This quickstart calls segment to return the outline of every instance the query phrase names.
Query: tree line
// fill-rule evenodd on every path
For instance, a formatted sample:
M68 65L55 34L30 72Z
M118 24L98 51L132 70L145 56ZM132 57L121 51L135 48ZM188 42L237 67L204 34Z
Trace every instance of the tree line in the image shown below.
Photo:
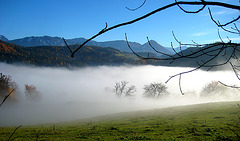
M221 82L217 81L212 81L206 84L205 84L199 93L199 97L202 98L211 100L215 100L231 98L239 98L240 96L240 90L230 87L222 85ZM171 93L169 89L166 85L166 84L159 82L152 82L152 83L145 85L144 86L142 90L142 96L146 98L157 99L165 98L171 95ZM115 82L115 84L113 88L108 88L116 97L120 99L125 97L126 98L134 98L135 95L137 91L137 87L136 86L131 84L127 81L122 81L118 82ZM194 91L190 91L184 94L188 97L197 97L197 93Z

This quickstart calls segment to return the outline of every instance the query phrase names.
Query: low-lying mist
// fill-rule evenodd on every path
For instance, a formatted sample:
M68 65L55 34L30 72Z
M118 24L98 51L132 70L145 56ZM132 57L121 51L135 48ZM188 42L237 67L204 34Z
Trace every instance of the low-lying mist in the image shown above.
M213 72L197 71L183 75L181 83L183 91L188 93L186 95L182 95L179 90L179 77L174 78L166 84L170 93L170 96L166 98L152 99L147 99L143 97L143 86L154 82L163 83L171 76L183 71L189 70L191 68L164 67L158 66L121 66L117 67L105 66L78 68L74 69L60 68L36 67L28 66L11 65L3 63L0 63L0 72L6 75L10 75L13 81L17 82L18 88L16 93L17 101L13 103L7 102L11 99L8 99L0 108L0 126L5 126L28 125L44 123L53 123L63 121L68 121L108 114L122 112L138 110L142 110L172 106L184 105L200 103L214 101L207 99L203 99L198 96L202 88L208 83L214 80L223 82L230 85L238 84L238 81L234 73L230 71L223 71ZM132 85L136 85L136 90L134 98L130 98L123 97L119 99L115 95L112 90L113 90L115 83L121 81L127 81ZM25 84L34 85L41 95L38 100L31 100L26 98L25 91ZM239 100L239 97L226 97L222 99L217 100ZM194 94L190 95L192 91Z

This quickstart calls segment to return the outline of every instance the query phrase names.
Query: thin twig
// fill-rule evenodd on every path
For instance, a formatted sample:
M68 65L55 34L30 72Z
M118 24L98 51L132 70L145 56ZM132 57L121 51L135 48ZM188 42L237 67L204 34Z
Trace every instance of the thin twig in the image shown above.
M228 30L225 28L224 27L232 23L235 24L233 23L240 19L240 16L239 16L231 21L225 24L221 24L220 21L217 21L213 18L210 8L208 8L209 14L211 19L216 25L224 30L224 31L235 34L239 34L239 32L236 32Z
M152 45L148 37L147 36L147 40L150 47L156 52L160 54L165 55L172 58L174 61L174 57L173 56L163 52L156 50Z
M222 47L216 55L216 56L213 57L208 60L201 65L200 65L197 67L188 71L182 72L169 77L169 79L164 83L167 83L173 78L177 76L181 76L180 75L189 73L197 70L201 68L207 64L208 63L215 59L223 50L222 48L224 47ZM181 89L180 90L181 92Z
M181 4L177 4L177 5L180 9L186 13L198 13L203 10L206 6L204 3L206 1L202 0L203 4L203 6L197 10L195 11L190 11L186 10L179 5ZM174 1L177 3L177 0Z
M62 37L63 40L67 47L71 53L72 54L73 53L69 46L68 45L65 39Z
M126 42L131 51L140 59L147 59L145 58L142 56L141 56L134 51L131 47L128 41L127 34L125 32L125 36Z
M146 2L146 0L144 0L144 2L138 7L133 9L126 7L128 10L133 11L134 11L142 7Z
M93 36L84 42L77 48L72 52L71 57L74 57L74 54L80 49L87 43L100 35L111 30L118 28L123 26L132 24L142 20L154 14L169 8L178 5L205 5L218 6L232 9L239 10L240 10L240 6L236 5L233 5L225 3L220 2L204 1L199 2L197 1L192 2L190 1L178 1L180 2L175 2L164 6L157 9L144 15L140 17L127 22L121 23L108 28L104 28L98 33Z
M10 140L17 130L21 127L23 126L21 125L17 127L16 127L14 131L13 131L11 135L8 139L8 141L10 141Z
M224 86L231 88L235 88L239 89L240 87L228 85L220 81L217 82L221 84Z
M7 95L6 95L0 105L0 108L3 104L11 94L15 89L14 89Z
M180 73L179 78L179 88L182 95L184 95L183 90L182 92L181 81L181 77L182 75Z

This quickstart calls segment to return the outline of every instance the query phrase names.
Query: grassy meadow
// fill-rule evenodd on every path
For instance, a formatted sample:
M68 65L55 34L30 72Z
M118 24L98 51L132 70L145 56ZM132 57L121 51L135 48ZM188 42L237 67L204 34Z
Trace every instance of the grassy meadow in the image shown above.
M187 140L191 141L198 140L240 140L240 107L236 104L240 103L238 100L234 102L224 102L201 104L186 106L182 106L159 109L114 114L76 121L30 126L23 126L17 129L13 136L12 134L16 127L0 127L0 141L8 140L11 135L11 140L20 140L24 141L29 140L78 140L171 140Z

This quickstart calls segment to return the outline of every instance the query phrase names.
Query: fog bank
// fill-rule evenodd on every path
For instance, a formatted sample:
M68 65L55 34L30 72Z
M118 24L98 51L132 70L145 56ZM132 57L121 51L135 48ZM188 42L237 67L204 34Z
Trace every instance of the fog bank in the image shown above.
M179 90L179 77L174 78L166 84L171 95L170 97L162 100L158 99L153 100L144 98L143 95L143 86L155 82L164 83L171 76L191 68L164 67L158 66L125 66L115 67L107 66L89 67L73 69L24 66L19 66L0 63L0 73L11 76L12 80L18 84L18 101L13 104L6 102L0 109L0 126L6 126L29 125L43 123L53 123L63 121L69 121L113 113L114 113L138 110L142 110L172 106L209 102L211 100L205 100L201 99L197 96L182 96ZM229 71L207 72L201 70L182 75L182 88L184 92L195 91L198 95L204 85L214 80L221 81L227 84L231 85L239 83L233 72ZM135 85L137 90L134 99L130 99L126 98L118 99L111 90L114 88L115 83L120 81L128 81L130 85ZM36 101L32 101L26 98L24 91L25 84L34 85L41 94L40 100ZM219 100L240 100L235 98L229 97L229 98Z

